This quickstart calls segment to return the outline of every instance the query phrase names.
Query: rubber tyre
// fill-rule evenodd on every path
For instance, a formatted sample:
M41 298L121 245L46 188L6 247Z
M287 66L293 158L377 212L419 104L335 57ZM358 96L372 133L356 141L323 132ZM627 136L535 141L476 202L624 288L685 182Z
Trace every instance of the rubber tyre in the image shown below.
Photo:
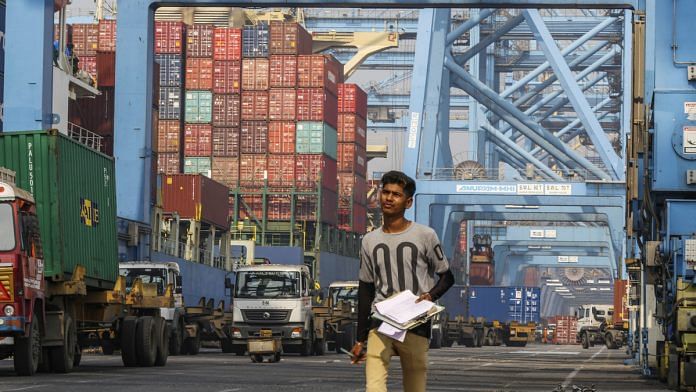
M37 315L34 312L29 328L29 336L16 338L14 358L14 369L19 376L32 376L37 372L42 353L41 342L40 328Z
M161 336L157 335L154 317L150 316L143 316L138 319L136 330L136 342L137 362L140 367L152 367L155 362L157 354L157 346Z
M314 355L318 356L322 356L325 355L326 351L326 341L323 339L315 339L314 342Z
M52 371L50 357L50 349L48 348L43 348L42 351L41 359L38 366L37 372L42 373L51 373Z
M123 319L120 334L120 339L121 355L124 366L129 367L134 367L138 365L138 358L136 348L136 333L138 318L134 316L128 316Z
M301 356L311 356L313 353L314 349L313 345L314 341L313 327L311 327L310 330L309 336L305 339L303 339L303 344L301 350Z
M68 373L72 371L74 367L76 353L78 349L76 327L71 316L66 313L64 317L64 329L65 333L63 345L59 347L55 347L50 350L51 362L51 366L54 372L59 373Z
M155 362L155 366L161 367L166 365L168 359L169 353L169 342L171 334L170 329L170 325L165 322L167 321L160 317L158 319L160 324L158 328L160 329L158 336L160 336L160 340L157 348L157 352Z
M430 341L429 346L430 349L438 349L442 347L442 337L441 330L433 330L432 332Z
M234 352L234 348L232 342L230 338L222 338L224 339L220 339L220 343L222 352L225 353L232 353Z
M185 339L184 344L184 349L186 354L191 355L198 355L200 351L201 343L201 335L200 328L196 328L196 335L193 337L189 337Z
M281 358L281 353L275 353L272 357L272 362L279 362Z
M175 356L185 354L183 353L184 337L184 326L182 322L178 322L176 330L172 332L169 342L169 355L173 355Z
M589 344L589 337L587 333L585 332L581 334L581 340L582 348L584 349L588 349L590 345Z
M605 344L607 348L608 349L618 349L619 347L616 343L614 339L612 334L608 332L608 333L605 334Z

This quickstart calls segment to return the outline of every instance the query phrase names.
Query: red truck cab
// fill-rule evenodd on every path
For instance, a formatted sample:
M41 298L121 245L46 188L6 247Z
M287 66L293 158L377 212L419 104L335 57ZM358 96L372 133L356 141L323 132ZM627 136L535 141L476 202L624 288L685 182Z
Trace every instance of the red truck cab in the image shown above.
M14 185L12 176L3 171L0 180L0 358L15 354L17 344L30 337L32 324L36 323L42 328L40 321L43 317L43 303L45 284L43 273L44 267L38 219L33 196L28 192ZM32 320L37 316L40 320Z

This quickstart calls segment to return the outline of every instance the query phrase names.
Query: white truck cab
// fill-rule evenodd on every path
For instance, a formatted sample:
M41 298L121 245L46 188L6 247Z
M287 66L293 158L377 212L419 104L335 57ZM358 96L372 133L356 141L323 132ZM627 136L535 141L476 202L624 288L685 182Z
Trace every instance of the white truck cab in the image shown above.
M308 267L304 265L263 264L239 267L236 272L236 279L233 289L233 311L232 344L236 353L243 353L247 344L247 339L260 336L262 331L271 331L273 337L281 337L284 351L295 351L305 355L311 355L314 349L314 318L312 307L313 284Z
M605 305L589 304L587 305L581 305L577 311L577 325L578 331L590 328L599 329L602 324L610 321L613 314L613 305Z

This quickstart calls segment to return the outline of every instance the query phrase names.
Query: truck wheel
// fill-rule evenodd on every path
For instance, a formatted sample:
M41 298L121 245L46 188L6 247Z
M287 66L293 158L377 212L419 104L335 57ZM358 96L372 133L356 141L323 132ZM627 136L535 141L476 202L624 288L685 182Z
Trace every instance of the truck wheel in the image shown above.
M585 331L581 336L581 341L583 349L588 349L589 347L589 337L587 333Z
M607 332L605 335L605 344L608 349L618 349L619 347L616 342L613 336L610 332Z
M21 376L31 376L35 374L38 368L42 352L40 330L36 313L34 313L29 328L29 336L16 338L14 358L14 368L17 374Z
M234 348L232 342L230 338L222 338L221 340L220 338L221 349L223 353L232 353L234 352Z
M136 348L136 331L138 318L134 316L128 316L123 319L120 334L120 339L121 355L124 366L129 367L134 367L138 364Z
M200 350L201 336L200 328L196 328L196 336L187 338L184 343L184 347L186 354L191 355L198 355Z
M308 337L307 338L303 340L303 345L301 350L301 356L311 356L313 353L313 343L314 339L313 332L313 328L310 328L310 332Z
M138 365L144 367L150 367L154 365L157 353L157 343L160 339L156 331L154 318L151 316L143 316L138 319L136 330L136 348Z
M170 338L169 353L171 355L181 355L185 353L183 353L184 337L184 326L183 322L179 321L176 328L173 332Z
M326 351L326 343L325 339L318 339L318 338L314 340L314 354L317 356L321 356L325 355Z
M78 343L75 348L75 354L73 363L73 367L79 367L80 363L81 363L82 353L82 348L81 348Z
M156 358L155 362L155 366L165 366L167 362L169 354L170 336L170 327L162 317L158 318L160 326L160 333L157 335L162 337L158 344Z
M48 348L44 348L42 349L41 358L38 367L37 372L44 373L48 373L52 372L51 364L50 359L50 349Z
M75 355L77 351L77 336L75 324L69 314L65 313L64 320L64 338L62 346L53 348L50 350L51 362L51 367L58 373L68 373L72 371L75 363Z

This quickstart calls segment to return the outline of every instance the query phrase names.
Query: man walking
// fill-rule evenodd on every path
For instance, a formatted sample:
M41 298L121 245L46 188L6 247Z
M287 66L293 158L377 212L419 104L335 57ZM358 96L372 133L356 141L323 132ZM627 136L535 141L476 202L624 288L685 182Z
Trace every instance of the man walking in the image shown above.
M403 343L377 332L381 321L369 318L375 303L381 301L398 292L409 290L419 296L419 300L436 301L453 285L454 279L436 233L431 228L405 219L404 212L412 206L416 186L415 181L402 172L390 171L382 176L380 199L383 221L382 227L365 235L362 242L359 280L358 331L357 342L352 350L354 364L366 359L366 392L386 392L389 365L393 354L400 357L403 374L403 384L405 392L424 392L426 387L427 359L431 326L430 321L408 331ZM436 284L434 274L439 276Z

